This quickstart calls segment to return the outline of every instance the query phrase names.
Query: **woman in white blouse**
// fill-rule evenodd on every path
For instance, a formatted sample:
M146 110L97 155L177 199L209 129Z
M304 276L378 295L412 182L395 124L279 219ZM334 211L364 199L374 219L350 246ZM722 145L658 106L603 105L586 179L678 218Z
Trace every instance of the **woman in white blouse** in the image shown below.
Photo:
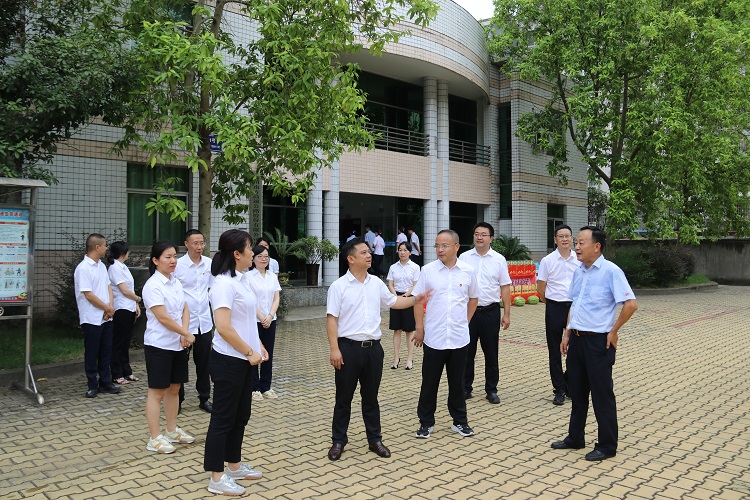
M419 278L420 267L409 258L412 251L411 245L407 242L399 242L397 248L399 261L390 266L387 277L388 287L393 294L399 296L410 296L413 288ZM405 369L410 371L413 367L413 348L412 337L415 330L415 321L413 307L405 309L390 309L390 317L389 328L394 331L393 343L394 349L394 359L391 369L397 369L400 362L399 354L401 342L401 332L405 331L407 342L407 361Z
M129 349L135 320L140 316L140 306L141 298L134 293L134 279L131 272L125 264L129 256L129 247L125 241L116 241L109 246L109 265L108 273L114 297L113 338L111 369L112 379L119 384L126 384L140 380L133 374L129 359Z
M245 431L251 412L252 369L268 357L260 341L256 325L256 299L249 286L249 272L241 272L249 267L253 260L252 239L246 231L233 229L224 232L219 239L217 252L212 259L211 274L216 277L209 293L216 328L209 363L209 369L213 383L213 409L206 437L204 456L204 470L211 473L208 489L211 493L227 495L242 495L245 489L234 481L238 480L262 478L262 473L241 462L242 445Z
M174 443L188 444L194 442L194 438L177 426L177 419L179 402L178 395L181 384L188 381L188 355L187 348L195 342L194 334L189 332L189 313L182 285L173 275L177 262L177 252L175 246L167 241L158 241L152 248L149 266L152 275L144 286L142 293L147 319L146 329L144 335L144 350L148 379L148 389L146 401L146 415L151 438L147 445L147 450L159 453L171 453L175 451ZM162 434L160 430L160 407L163 400L167 432Z
M257 401L266 398L277 398L275 391L271 388L272 376L273 351L275 342L276 324L276 312L279 306L281 289L276 273L269 271L269 255L268 250L265 246L259 245L253 248L254 258L249 282L257 302L256 312L257 322L257 328L261 342L267 351L269 357L258 367L252 367L253 379L253 387L252 398Z

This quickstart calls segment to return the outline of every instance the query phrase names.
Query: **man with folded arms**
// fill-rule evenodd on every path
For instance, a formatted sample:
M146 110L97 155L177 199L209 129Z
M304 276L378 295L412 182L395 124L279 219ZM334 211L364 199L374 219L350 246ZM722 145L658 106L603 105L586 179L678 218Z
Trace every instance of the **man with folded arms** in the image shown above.
M392 456L389 450L382 442L379 405L377 397L382 376L384 353L380 343L381 308L405 309L427 300L429 293L414 297L394 296L382 281L367 273L371 265L372 257L368 244L361 238L356 238L345 243L341 251L349 264L349 271L330 286L327 298L327 333L330 346L330 363L335 369L336 400L334 409L332 427L332 445L328 453L329 460L338 460L348 442L347 432L350 420L352 398L359 382L362 410L369 450L384 458Z
M571 396L572 404L568 436L551 444L552 449L580 449L585 447L585 425L588 412L590 392L598 427L598 441L593 450L585 455L586 460L599 461L616 456L618 431L616 404L613 388L612 369L615 362L619 331L637 309L637 302L624 274L620 268L603 257L602 252L606 242L605 233L595 226L584 226L578 234L575 251L581 264L574 273L568 296L572 301L568 323L560 346L561 354L567 355L568 390ZM617 304L622 304L621 312L615 320Z

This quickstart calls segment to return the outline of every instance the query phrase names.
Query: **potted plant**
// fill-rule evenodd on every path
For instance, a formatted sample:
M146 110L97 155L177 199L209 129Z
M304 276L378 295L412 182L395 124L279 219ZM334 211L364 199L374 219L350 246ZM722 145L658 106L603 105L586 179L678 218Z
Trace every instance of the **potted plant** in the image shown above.
M264 234L269 241L270 246L274 248L278 256L279 262L279 276L278 276L280 284L285 285L289 283L289 273L286 268L286 256L293 254L293 248L288 236L282 233L280 229L276 227L275 232L275 237L268 232L264 232Z
M339 252L338 248L326 239L320 239L316 236L307 236L299 239L292 243L291 253L300 259L304 259L306 263L307 281L307 286L317 286L320 263L331 261L337 258Z

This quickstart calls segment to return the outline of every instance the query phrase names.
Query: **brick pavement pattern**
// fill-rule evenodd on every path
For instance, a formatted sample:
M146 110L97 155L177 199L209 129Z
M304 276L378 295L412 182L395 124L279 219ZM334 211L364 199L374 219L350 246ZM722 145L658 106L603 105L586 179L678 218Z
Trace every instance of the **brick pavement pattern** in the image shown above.
M254 402L243 450L245 460L265 473L263 480L242 482L249 496L296 499L309 498L646 498L750 498L750 287L721 286L714 291L639 298L639 310L622 330L614 376L619 413L620 439L618 456L595 464L582 459L596 439L596 421L590 409L584 451L550 450L550 442L565 437L571 403L553 407L544 336L544 305L513 307L510 330L501 333L499 405L490 405L479 392L468 403L469 422L477 434L466 439L451 431L446 405L447 383L442 382L435 431L429 440L416 439L416 407L421 377L421 350L417 350L414 371L384 369L380 395L384 441L394 456L384 460L368 451L356 395L348 445L338 463L327 460L334 395L333 369L329 364L324 318L279 323L274 386L280 399ZM180 445L173 455L158 455L146 451L147 429L144 413L146 386L143 362L133 367L143 381L127 385L121 395L104 394L85 400L85 374L49 379L38 384L47 401L42 407L22 392L0 388L0 498L201 498L214 496L207 492L208 474L202 471L202 454L209 416L197 408L197 395L189 393L178 424L198 438L193 445ZM392 342L384 313L385 365L390 365Z

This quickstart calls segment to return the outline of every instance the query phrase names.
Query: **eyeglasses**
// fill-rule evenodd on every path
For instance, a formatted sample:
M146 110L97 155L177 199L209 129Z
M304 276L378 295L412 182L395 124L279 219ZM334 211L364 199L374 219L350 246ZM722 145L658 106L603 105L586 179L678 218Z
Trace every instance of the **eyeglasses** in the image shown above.
M269 260L270 257L267 255L256 255L255 257L261 260Z
M474 233L473 237L478 237L485 238L490 237L490 234L488 233Z
M197 247L204 247L206 246L205 242L194 242L189 244L192 246Z
M439 245L437 244L433 247L437 250L446 250L454 246L456 244L443 244Z
M571 239L573 238L572 235L559 235L557 236L554 237L558 239L565 240Z

